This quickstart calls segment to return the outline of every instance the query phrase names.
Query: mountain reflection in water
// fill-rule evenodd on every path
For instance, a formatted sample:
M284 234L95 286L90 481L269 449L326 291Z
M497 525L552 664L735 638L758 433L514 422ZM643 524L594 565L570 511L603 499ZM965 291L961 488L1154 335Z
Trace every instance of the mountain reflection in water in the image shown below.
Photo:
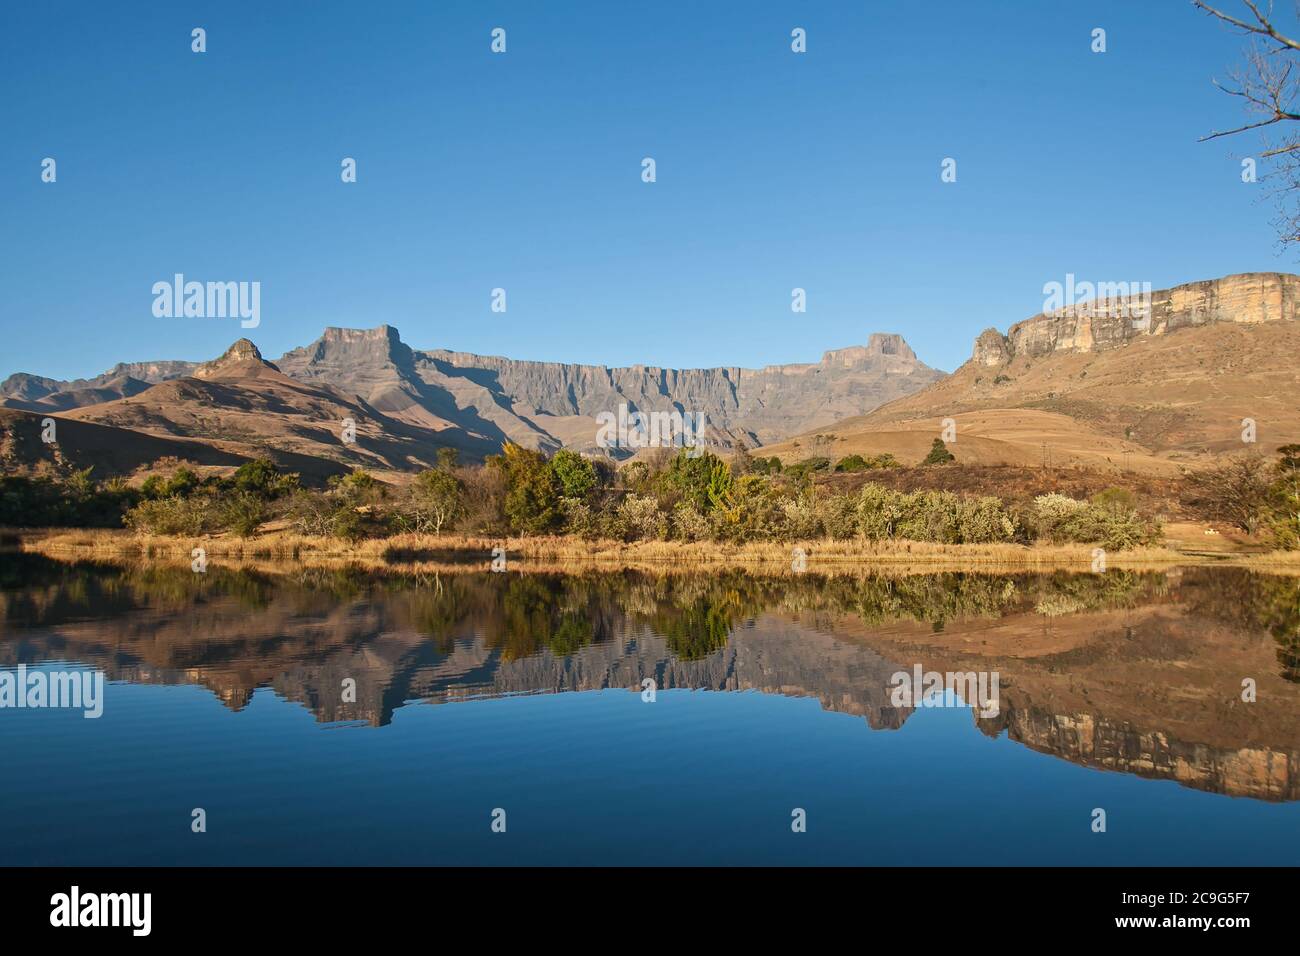
M407 701L438 703L477 697L643 687L739 690L817 698L824 709L856 715L880 731L900 728L914 711L891 705L891 676L900 671L997 671L1002 681L998 716L974 720L980 731L1086 766L1170 780L1201 790L1273 801L1300 800L1300 580L1224 568L1155 572L1012 574L952 573L758 579L742 574L654 577L639 573L398 575L355 569L297 569L275 574L212 567L203 575L182 568L58 562L30 556L8 556L0 573L0 667L72 660L104 671L109 680L143 684L198 684L238 711L263 687L310 710L322 722L360 721L382 728ZM339 689L346 677L356 679L355 703L344 702ZM1256 681L1258 700L1242 702L1244 678Z

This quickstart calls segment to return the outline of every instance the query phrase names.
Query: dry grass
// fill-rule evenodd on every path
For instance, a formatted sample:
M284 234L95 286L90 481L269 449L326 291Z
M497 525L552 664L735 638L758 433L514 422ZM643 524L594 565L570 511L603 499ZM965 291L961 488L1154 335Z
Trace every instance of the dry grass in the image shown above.
M1231 563L1261 572L1292 575L1300 573L1300 551L1271 551L1263 553L1244 555Z
M245 539L230 536L184 537L139 535L128 531L77 531L16 532L22 550L60 558L190 560L193 548L203 547L208 559L237 563L290 561L306 565L364 564L395 569L481 572L489 567L494 547L504 545L511 570L645 570L663 573L734 569L772 575L791 573L796 546L806 554L806 571L843 573L884 568L918 570L1089 570L1093 561L1091 545L1038 546L1032 547L1005 544L949 545L904 541L885 542L825 540L790 543L762 542L734 544L645 541L589 541L563 536L494 538L458 535L403 535L350 543L339 539L311 537L281 532ZM1120 568L1163 567L1189 563L1185 556L1161 547L1108 554L1108 566Z

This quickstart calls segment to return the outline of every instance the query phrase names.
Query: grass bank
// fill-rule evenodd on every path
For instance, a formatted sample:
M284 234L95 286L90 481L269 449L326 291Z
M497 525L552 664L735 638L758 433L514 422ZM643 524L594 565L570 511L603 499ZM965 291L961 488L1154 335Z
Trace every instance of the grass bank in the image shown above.
M642 570L668 573L734 569L769 575L795 573L796 555L802 551L805 571L843 573L881 568L927 570L1092 570L1093 548L1088 545L939 544L907 541L823 540L729 544L706 542L586 540L561 536L491 538L482 536L404 534L352 543L342 539L273 532L249 538L222 535L198 537L143 535L127 531L54 529L5 532L11 547L60 559L147 559L190 562L193 549L202 547L209 561L236 563L261 562L291 562L307 565L364 564L378 567L471 572L489 570L495 548L504 546L509 570ZM1193 559L1167 548L1151 547L1107 554L1108 568L1154 568L1224 561ZM1264 556L1253 556L1254 563L1262 563ZM1293 566L1300 574L1300 559Z

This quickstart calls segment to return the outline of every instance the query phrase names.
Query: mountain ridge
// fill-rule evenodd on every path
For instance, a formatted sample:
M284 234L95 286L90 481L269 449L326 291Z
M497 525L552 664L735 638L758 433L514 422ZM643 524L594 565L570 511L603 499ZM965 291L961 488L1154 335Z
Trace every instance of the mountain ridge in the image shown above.
M428 438L479 455L508 441L550 453L564 446L588 453L606 453L597 444L600 415L619 411L703 413L709 428L708 443L726 448L740 441L757 447L797 428L868 409L941 378L942 374L921 362L900 334L875 332L864 345L825 351L820 362L747 369L736 367L674 369L640 365L618 367L542 362L407 346L394 326L383 324L367 330L328 326L314 342L288 351L275 362L266 361L252 341L241 338L219 358L205 363L160 362L120 364L112 370L132 369L158 381L107 377L66 382L18 373L0 383L0 405L32 412L58 411L84 420L133 421L151 433L184 431L166 424L160 407L146 416L140 410L150 389L188 379L211 381L284 378L284 382L329 389L336 398L354 396L380 417L431 433ZM214 393L181 392L167 395L170 403L221 401Z

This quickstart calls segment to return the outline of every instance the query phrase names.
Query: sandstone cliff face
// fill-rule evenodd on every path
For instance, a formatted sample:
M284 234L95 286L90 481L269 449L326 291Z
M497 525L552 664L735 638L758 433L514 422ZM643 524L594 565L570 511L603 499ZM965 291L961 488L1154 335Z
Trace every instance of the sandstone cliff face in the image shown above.
M1093 714L1057 714L1034 707L1018 707L1011 696L1000 719L982 722L981 729L993 736L1005 728L1011 738L1039 751L1057 756L1078 764L1155 779L1169 779L1196 789L1273 801L1293 801L1300 798L1300 751L1257 746L1228 749L1172 738L1164 732L1134 727Z
M1160 336L1183 329L1223 322L1244 324L1296 320L1300 293L1300 276L1277 273L1247 273L1151 292L1149 315L1122 314L1124 309L1088 308L1086 303L1031 317L1010 327L1005 337L992 328L982 332L975 344L972 360L981 367L998 367L1019 356L1041 357L1060 352L1097 352L1120 347L1145 336Z

